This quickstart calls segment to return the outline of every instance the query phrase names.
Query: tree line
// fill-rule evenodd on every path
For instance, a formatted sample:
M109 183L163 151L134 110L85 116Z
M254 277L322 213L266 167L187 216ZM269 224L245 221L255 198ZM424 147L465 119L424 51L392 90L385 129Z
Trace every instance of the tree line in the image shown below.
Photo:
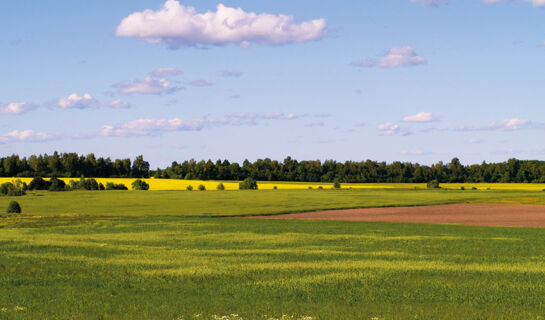
M299 161L288 157L282 161L268 159L259 159L253 162L246 160L241 164L227 160L205 161L188 160L180 163L175 161L165 169L150 170L150 164L141 156L131 159L114 159L97 157L93 154L81 155L74 153L54 153L50 155L34 155L27 158L14 155L0 158L0 177L70 177L143 178L151 177L169 179L208 180L243 180L247 178L264 181L342 182L347 183L404 183L408 182L419 183L436 180L442 183L453 182L469 182L508 183L512 182L525 183L545 183L545 161L524 160L510 159L506 162L463 165L457 157L446 163L441 162L431 165L397 161L390 163L369 160L338 162L333 160Z

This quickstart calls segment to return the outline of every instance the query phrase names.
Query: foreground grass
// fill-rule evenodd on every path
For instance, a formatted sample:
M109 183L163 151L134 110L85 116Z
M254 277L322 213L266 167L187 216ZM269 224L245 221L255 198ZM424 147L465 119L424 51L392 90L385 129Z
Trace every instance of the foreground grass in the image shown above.
M13 319L194 319L212 319L216 316L237 314L244 319L279 318L284 315L317 319L539 319L545 312L545 229L531 229L320 221L270 221L230 218L149 217L145 218L120 218L67 226L0 229L0 318Z
M470 202L475 203L512 203L545 204L545 192L504 191L416 190L376 190L275 190L206 192L192 191L103 191L45 192L31 193L22 197L0 197L0 211L7 207L10 200L17 200L23 208L23 217L108 217L131 216L135 217L148 216L225 216L275 214L328 209L371 207L427 205ZM0 220L0 225L2 225L7 220Z

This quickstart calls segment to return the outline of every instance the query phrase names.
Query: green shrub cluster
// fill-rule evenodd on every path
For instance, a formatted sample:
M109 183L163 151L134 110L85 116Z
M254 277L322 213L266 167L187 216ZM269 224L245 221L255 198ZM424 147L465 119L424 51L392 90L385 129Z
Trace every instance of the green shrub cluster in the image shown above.
M8 205L7 210L8 211L6 211L8 215L14 214L18 214L22 213L22 211L21 207L18 202L14 201L11 201Z
M437 180L429 180L431 181L427 182L427 189L436 189L440 188L439 181Z
M144 181L140 179L136 179L131 185L133 190L149 190L149 184Z
M198 187L198 190L201 191L206 191L206 187L204 185L200 184Z
M106 185L105 190L128 190L128 188L123 184L118 184L110 182L107 182Z
M95 179L91 178L90 179L86 179L82 177L79 181L70 180L70 190L87 190L92 191L103 190L105 189L103 185L98 183Z
M0 185L0 194L7 196L22 196L26 194L24 186L19 179L17 183L17 181L13 183L11 182L7 182Z
M257 190L258 188L257 181L254 179L250 177L248 178L247 178L239 184L239 189L242 190Z
M221 191L224 190L225 190L225 185L224 187L223 183L219 183L217 186L217 190Z

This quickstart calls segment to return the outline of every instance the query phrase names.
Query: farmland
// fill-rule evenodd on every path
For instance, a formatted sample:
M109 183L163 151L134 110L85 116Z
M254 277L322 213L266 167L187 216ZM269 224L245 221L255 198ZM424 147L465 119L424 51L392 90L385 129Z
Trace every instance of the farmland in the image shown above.
M272 214L342 208L405 206L457 203L512 203L545 204L545 193L540 191L473 190L434 190L379 188L380 189L217 191L110 191L30 192L24 197L0 197L0 208L14 198L22 204L23 215L0 219L0 319L198 319L310 319L435 319L442 318L487 319L537 319L545 313L545 263L541 257L545 246L545 229L537 229L367 222L272 220L242 219L234 216Z

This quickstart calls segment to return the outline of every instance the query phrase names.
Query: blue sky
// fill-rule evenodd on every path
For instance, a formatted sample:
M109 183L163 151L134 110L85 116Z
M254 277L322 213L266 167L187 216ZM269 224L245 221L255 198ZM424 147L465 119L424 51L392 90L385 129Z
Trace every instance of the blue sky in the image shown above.
M288 155L298 159L409 161L428 163L459 157L463 163L545 158L545 133L543 76L545 72L545 1L375 0L319 3L308 1L101 1L85 2L63 1L5 1L0 2L0 67L3 79L0 94L0 152L5 155L62 152L94 153L101 156L133 157L142 153L154 167L185 159L227 159L238 161L268 157L281 160Z

